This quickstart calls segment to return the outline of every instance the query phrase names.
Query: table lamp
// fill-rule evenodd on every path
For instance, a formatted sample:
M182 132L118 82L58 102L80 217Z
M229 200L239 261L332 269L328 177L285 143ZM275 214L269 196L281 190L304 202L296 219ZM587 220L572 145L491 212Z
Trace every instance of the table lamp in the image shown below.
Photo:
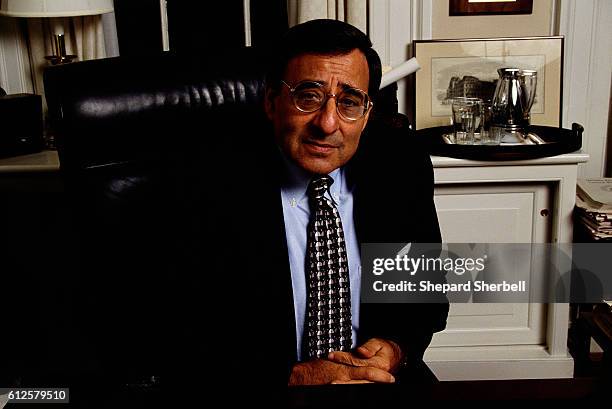
M0 0L0 15L16 17L44 17L53 18L52 24L54 28L53 42L54 55L45 57L50 60L53 64L59 64L69 62L77 56L66 54L65 41L63 25L57 17L68 17L94 15L108 13L113 11L113 0Z

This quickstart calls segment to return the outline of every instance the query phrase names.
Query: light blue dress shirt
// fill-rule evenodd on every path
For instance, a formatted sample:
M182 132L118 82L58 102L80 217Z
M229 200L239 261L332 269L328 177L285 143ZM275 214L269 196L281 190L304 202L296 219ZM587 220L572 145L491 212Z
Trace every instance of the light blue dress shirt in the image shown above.
M307 242L307 230L310 214L307 192L307 188L312 176L285 158L286 167L287 171L281 189L281 196L291 272L296 326L296 348L298 360L302 361L302 350L301 345L305 323L307 299L305 266ZM356 347L356 338L359 325L359 311L361 276L360 255L353 217L353 189L347 185L346 172L341 168L334 171L328 175L335 181L328 190L337 205L340 215L344 231L348 258L351 294L352 332L352 347Z

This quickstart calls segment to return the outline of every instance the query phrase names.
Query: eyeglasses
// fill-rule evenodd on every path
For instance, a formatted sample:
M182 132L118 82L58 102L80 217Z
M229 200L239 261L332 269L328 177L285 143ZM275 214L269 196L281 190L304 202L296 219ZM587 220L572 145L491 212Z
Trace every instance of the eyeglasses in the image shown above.
M338 94L328 93L323 84L313 81L305 81L299 82L294 88L281 79L282 83L289 88L289 91L295 106L299 111L307 113L315 112L325 105L330 97L335 97L337 111L342 118L349 121L355 121L363 117L373 105L367 93L357 88L347 88L343 90Z

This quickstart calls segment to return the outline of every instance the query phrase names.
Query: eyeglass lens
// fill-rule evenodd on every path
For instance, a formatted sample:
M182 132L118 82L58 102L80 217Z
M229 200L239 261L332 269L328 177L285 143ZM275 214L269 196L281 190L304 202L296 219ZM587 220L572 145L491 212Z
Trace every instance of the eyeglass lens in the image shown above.
M327 93L322 85L312 82L305 82L297 85L293 92L293 97L297 108L305 112L313 112L321 108L326 101ZM358 89L349 88L340 92L336 97L336 104L341 115L348 119L358 119L362 117L367 110L368 98L366 94Z

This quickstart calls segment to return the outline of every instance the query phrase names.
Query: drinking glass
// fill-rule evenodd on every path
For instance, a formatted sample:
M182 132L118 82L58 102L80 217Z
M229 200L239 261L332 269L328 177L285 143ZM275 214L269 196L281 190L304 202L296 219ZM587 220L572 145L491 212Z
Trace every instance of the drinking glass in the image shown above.
M452 99L452 120L455 143L458 144L474 144L475 139L474 136L477 131L479 133L481 121L481 108L482 100L479 98L474 98L461 97Z
M487 102L482 102L481 107L480 135L480 144L485 145L499 145L501 138L501 131L499 127L493 126L492 121L492 117L493 113L492 109L492 105L490 101L485 101Z

